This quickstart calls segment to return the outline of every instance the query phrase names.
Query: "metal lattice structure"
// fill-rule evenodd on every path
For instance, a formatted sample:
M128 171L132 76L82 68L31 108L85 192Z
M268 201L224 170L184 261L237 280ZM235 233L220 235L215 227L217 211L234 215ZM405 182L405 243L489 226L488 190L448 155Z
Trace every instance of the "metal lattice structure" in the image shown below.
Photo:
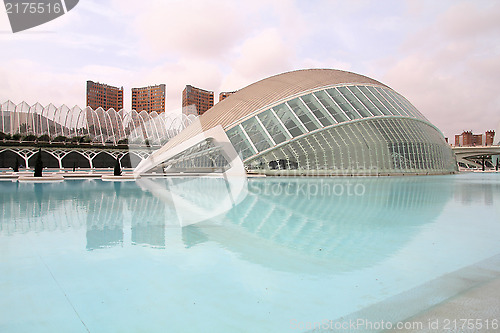
M82 109L77 105L70 109L65 105L56 108L52 103L44 107L40 103L36 103L31 106L25 102L16 104L9 100L0 105L0 131L6 134L23 136L33 135L38 137L45 135L52 139L60 136L69 138L87 136L93 142L110 145L116 145L122 140L127 139L129 143L141 144L147 142L156 145L164 144L197 118L193 115L177 114L161 112L162 113L120 109L122 110L117 111L113 109L105 110L101 108L94 110L89 106Z

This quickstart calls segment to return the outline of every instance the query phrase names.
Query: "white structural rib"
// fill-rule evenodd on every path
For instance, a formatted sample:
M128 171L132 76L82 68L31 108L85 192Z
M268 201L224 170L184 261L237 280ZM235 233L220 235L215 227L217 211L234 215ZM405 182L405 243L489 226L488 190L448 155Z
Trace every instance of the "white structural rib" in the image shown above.
M142 174L160 165L166 161L192 147L209 139L213 139L213 144L221 148L221 152L229 163L230 167L223 173L226 175L237 175L242 176L246 175L243 162L232 145L221 125L219 125L208 130L196 135L189 139L169 149L165 149L165 146L154 152L146 159L140 162L138 166L134 170L134 176L138 177Z

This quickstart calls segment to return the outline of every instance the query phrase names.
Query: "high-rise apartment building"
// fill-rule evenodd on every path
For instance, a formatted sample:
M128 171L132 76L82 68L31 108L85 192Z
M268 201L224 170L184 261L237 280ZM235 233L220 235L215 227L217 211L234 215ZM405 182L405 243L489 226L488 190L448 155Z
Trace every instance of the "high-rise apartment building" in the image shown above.
M220 92L219 97L219 102L220 102L229 96L235 93L237 91L234 91L230 92Z
M204 113L214 105L214 91L208 91L188 85L186 86L182 93L182 101L183 113L188 114L192 114L201 115Z
M105 110L112 108L118 111L123 108L123 87L120 88L97 82L87 81L86 105L92 107L94 110L101 107Z
M154 111L158 113L165 112L166 90L166 84L160 84L158 85L150 86L138 88L132 88L132 109L140 112L144 110L150 113Z
M485 145L488 146L493 145L494 143L495 132L494 130L490 130L485 132Z
M495 135L495 131L490 130L485 132L485 134L474 134L470 131L464 131L459 135L455 135L455 146L463 147L468 146L484 146L493 145L493 140Z

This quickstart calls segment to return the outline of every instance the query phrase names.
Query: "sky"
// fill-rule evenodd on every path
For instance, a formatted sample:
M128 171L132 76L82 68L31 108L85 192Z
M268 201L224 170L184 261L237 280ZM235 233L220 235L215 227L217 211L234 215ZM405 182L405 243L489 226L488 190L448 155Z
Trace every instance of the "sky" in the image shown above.
M29 30L13 34L5 10L0 10L0 103L10 99L17 104L22 102L85 107L86 80L124 87L124 107L129 110L131 103L131 88L163 83L167 84L167 112L180 112L182 91L187 84L216 92L237 90L266 77L293 70L309 68L329 68L349 71L368 76L387 85L404 96L449 138L467 129L479 134L498 127L500 120L500 1L490 0L461 1L457 0L350 0L253 0L249 1L229 0L81 0L75 8L57 19Z

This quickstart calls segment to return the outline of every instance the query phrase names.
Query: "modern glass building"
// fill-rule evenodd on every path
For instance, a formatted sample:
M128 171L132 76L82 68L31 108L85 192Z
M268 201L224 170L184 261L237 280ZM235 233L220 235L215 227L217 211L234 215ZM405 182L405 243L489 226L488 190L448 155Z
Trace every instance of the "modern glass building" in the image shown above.
M238 91L217 104L165 145L155 156L157 162L160 155L169 157L160 162L165 170L194 170L202 168L226 169L231 164L218 147L217 141L209 136L193 145L190 139L217 127L221 127L248 171L267 174L293 175L300 174L312 175L365 174L371 175L392 174L443 174L456 172L456 160L454 154L439 130L433 125L405 98L389 87L368 77L344 71L325 69L310 69L284 73L261 80ZM156 162L140 168L141 172L161 164ZM164 153L170 150L178 153L173 156Z

